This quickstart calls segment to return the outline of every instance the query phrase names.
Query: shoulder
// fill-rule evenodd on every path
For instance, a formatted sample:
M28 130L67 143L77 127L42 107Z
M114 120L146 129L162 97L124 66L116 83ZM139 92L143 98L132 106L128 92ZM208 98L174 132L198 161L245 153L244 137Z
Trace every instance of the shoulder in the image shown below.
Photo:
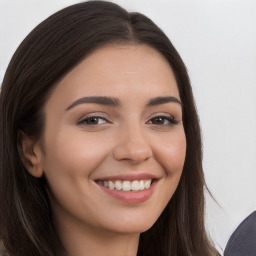
M244 219L231 236L228 242L225 250L224 255L230 255L234 256L239 255L256 255L256 242L255 244L256 236L256 211L254 211L254 212Z

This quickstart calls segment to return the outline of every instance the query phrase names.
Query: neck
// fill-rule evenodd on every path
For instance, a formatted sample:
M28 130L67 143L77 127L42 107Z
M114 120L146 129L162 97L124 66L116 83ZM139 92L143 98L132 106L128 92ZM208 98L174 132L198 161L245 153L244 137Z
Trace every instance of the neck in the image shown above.
M100 236L93 236L90 233L90 237L86 236L77 238L77 236L71 238L70 236L66 237L62 237L63 243L64 241L66 251L68 252L68 256L110 256L108 255L115 256L136 256L137 252L138 242L138 236L122 236L118 235L114 236L104 236L104 238Z
M91 227L82 223L73 223L67 220L59 222L55 217L55 225L61 241L66 251L68 256L121 256L136 256L138 248L139 240L139 234L122 234L113 232L108 230L104 230L100 228Z
M94 232L77 232L73 232L69 229L70 230L62 230L60 234L60 238L69 256L121 256L136 256L138 247L139 239L139 234L127 235L121 234L114 234L109 232L105 232L94 230Z

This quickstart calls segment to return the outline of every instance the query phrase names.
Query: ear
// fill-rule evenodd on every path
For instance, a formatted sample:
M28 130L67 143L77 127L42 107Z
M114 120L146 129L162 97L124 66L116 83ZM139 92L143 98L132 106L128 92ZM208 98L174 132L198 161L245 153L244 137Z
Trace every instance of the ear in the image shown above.
M18 145L17 145L20 158L24 166L31 175L35 177L42 177L43 173L43 170L41 161L42 151L40 148L39 141L27 135L22 131L19 131L18 134Z

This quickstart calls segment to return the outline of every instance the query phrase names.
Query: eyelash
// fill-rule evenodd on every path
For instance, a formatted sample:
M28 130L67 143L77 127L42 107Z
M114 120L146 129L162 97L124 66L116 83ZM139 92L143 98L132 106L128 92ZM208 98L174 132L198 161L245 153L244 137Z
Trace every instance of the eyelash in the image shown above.
M150 123L154 125L160 126L168 126L177 125L180 123L177 121L172 117L170 116L160 115L152 118L148 121L147 120L147 124ZM96 115L94 116L89 116L77 122L79 123L76 124L80 125L84 125L93 126L100 125L105 123L109 123L109 121L105 118L100 116L96 116ZM168 121L168 124L153 124L152 121L158 119L165 121L164 122ZM87 122L93 119L98 121L101 120L99 119L104 120L103 123L90 124Z
M100 119L105 121L103 122L109 122L107 119L100 116L91 116L87 117L81 120L76 124L81 125L86 125L91 126L102 125L100 124L89 124L85 122L87 122L91 119L92 121L92 119L96 120L95 119L99 120Z
M160 116L156 116L150 119L147 123L153 121L151 120L161 119L165 121L167 120L169 123L167 124L154 124L157 125L161 125L166 126L170 125L169 126L173 125L177 125L180 123L177 121L172 117L171 116L159 115Z

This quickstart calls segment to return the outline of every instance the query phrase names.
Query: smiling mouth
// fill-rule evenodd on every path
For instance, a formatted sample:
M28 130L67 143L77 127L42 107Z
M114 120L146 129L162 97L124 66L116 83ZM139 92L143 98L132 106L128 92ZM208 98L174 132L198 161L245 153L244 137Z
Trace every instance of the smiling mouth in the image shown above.
M154 181L154 179L148 179L144 180L132 180L134 181L126 180L118 180L114 181L108 180L101 180L97 181L98 184L111 190L115 190L127 192L136 191L143 191L149 189Z

